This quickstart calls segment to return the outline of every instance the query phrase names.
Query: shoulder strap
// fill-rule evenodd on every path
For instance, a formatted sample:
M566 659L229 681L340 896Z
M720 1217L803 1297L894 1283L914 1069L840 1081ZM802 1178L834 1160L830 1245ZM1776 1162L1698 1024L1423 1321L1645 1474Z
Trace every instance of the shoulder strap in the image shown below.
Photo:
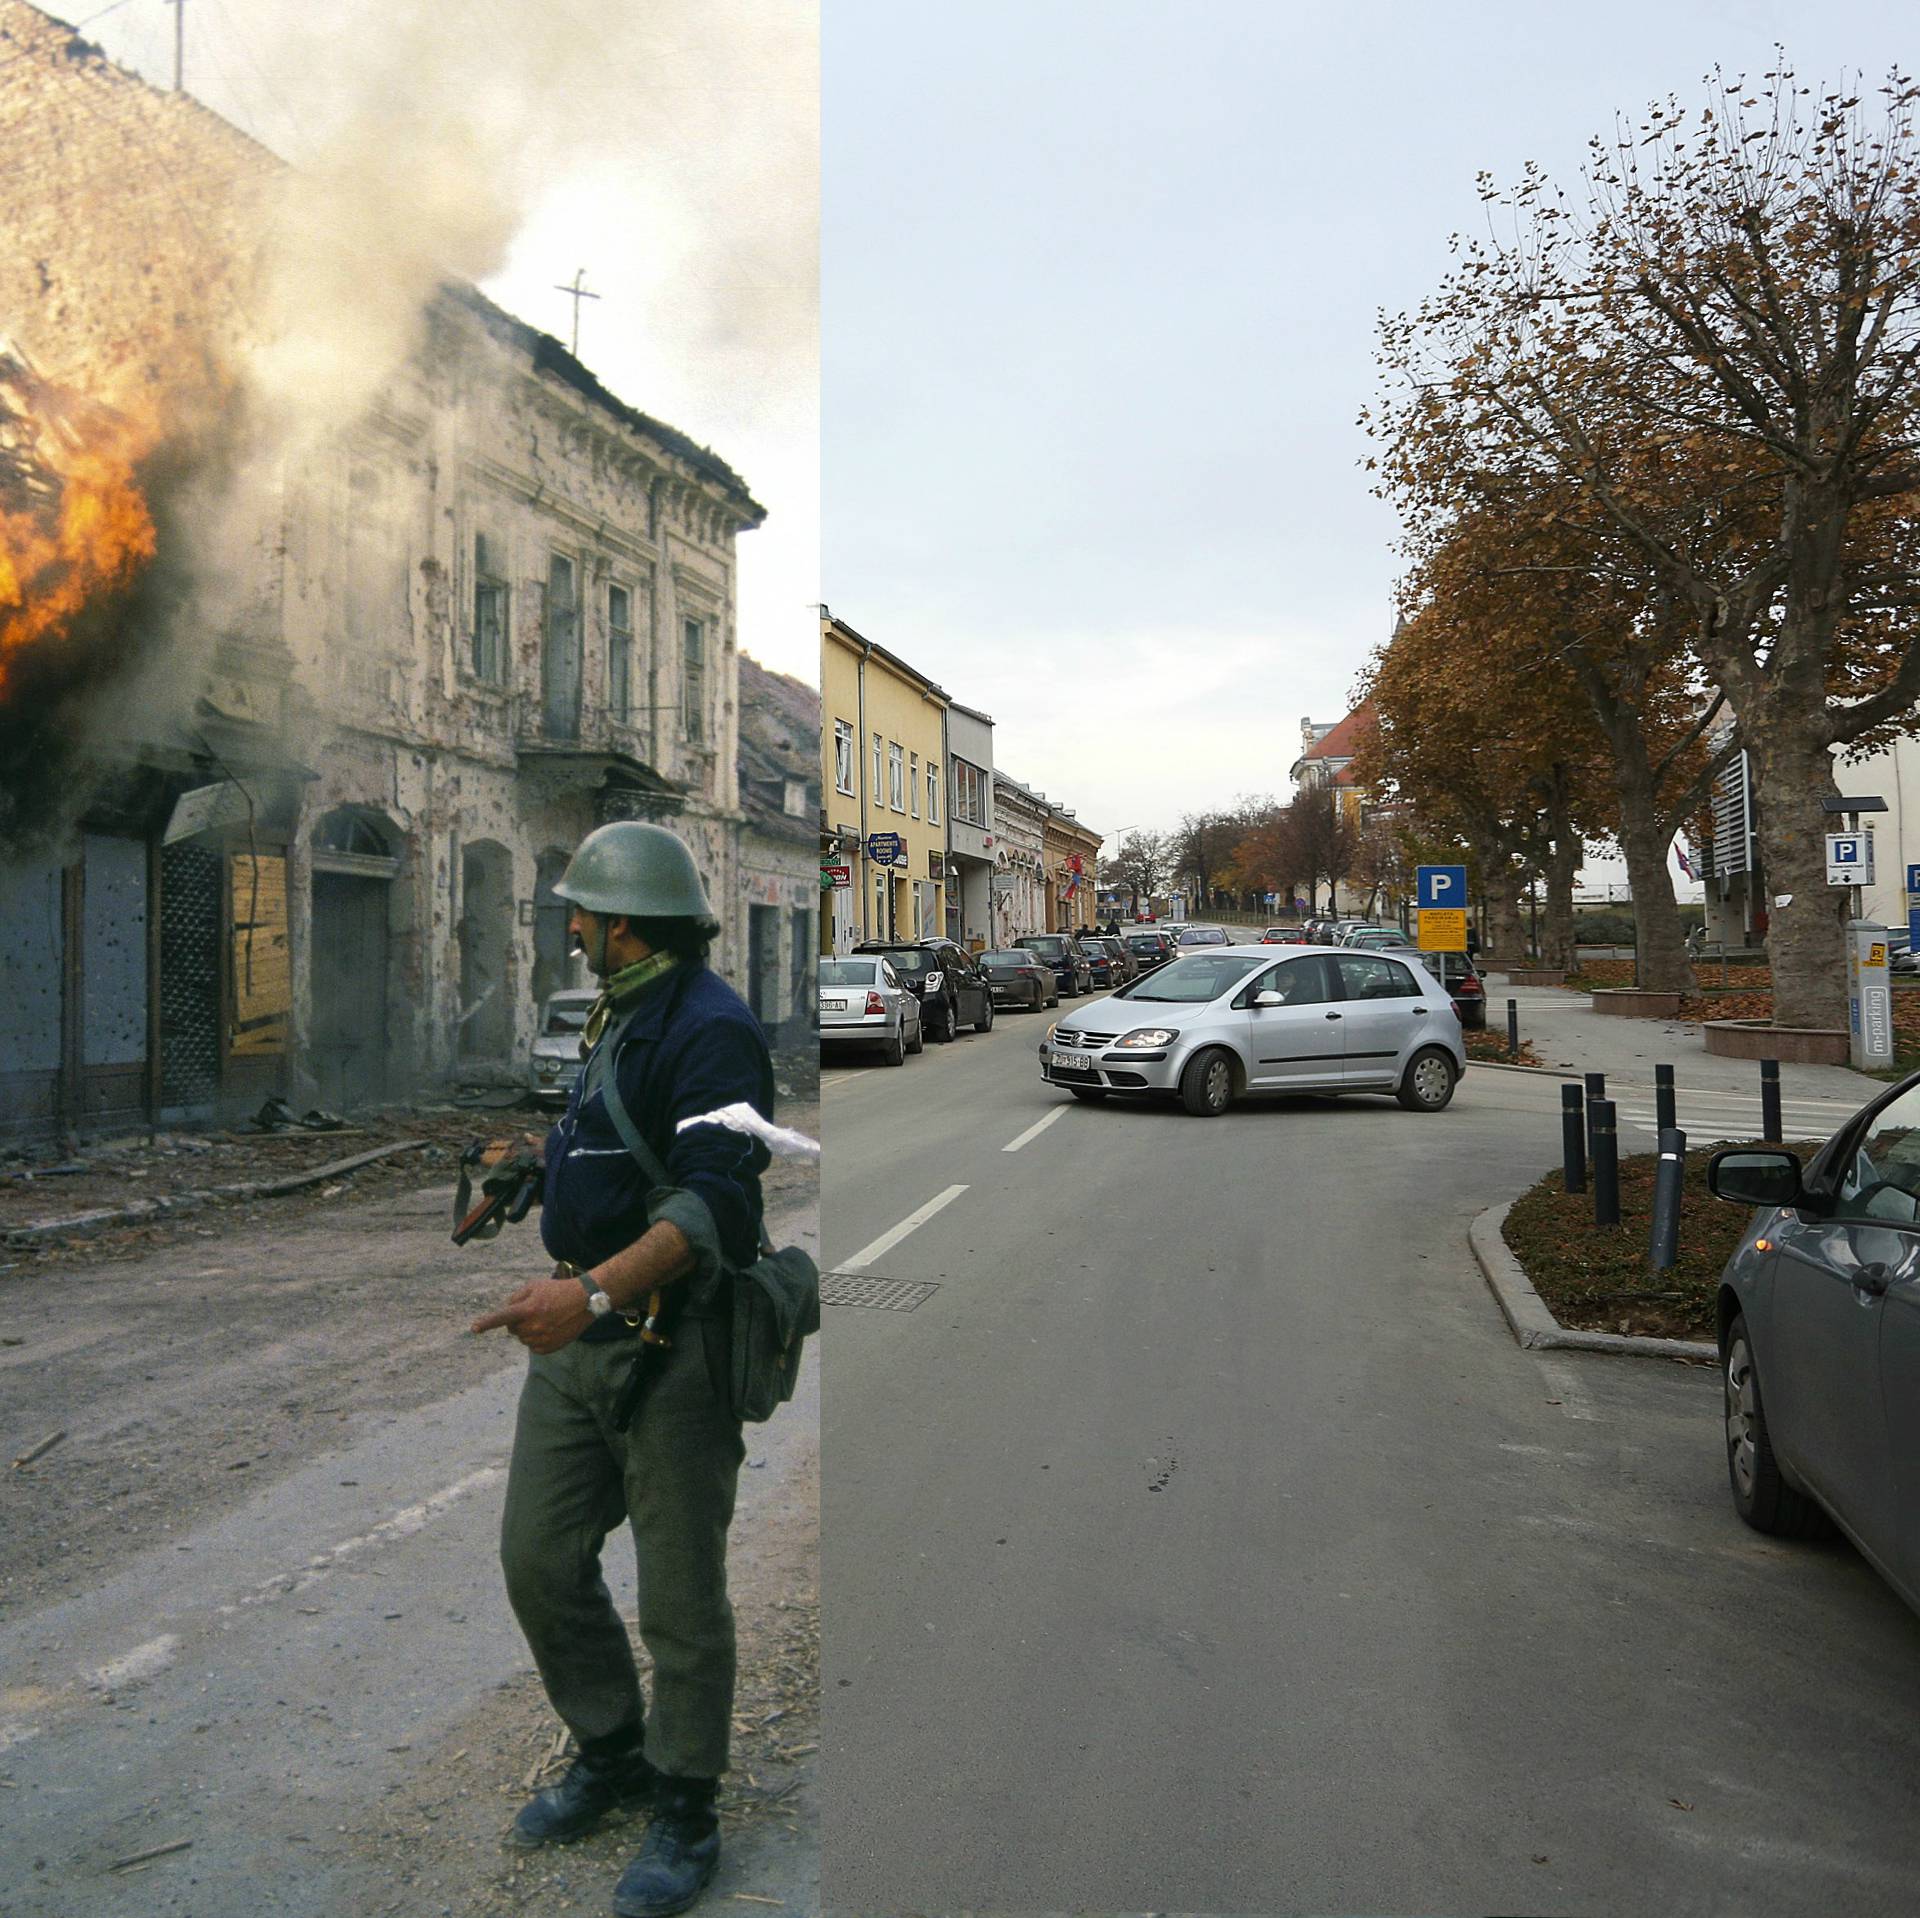
M655 1185L670 1183L666 1169L640 1133L620 1092L617 1075L617 1048L632 1015L631 1011L603 1036L601 1043L606 1063L599 1075L599 1089L608 1115L624 1145Z
M671 1184L668 1172L639 1131L619 1090L617 1078L617 1047L631 1012L603 1036L601 1043L607 1063L600 1077L599 1089L608 1115L624 1145L655 1185ZM758 1234L761 1253L772 1253L773 1247L765 1223L763 1207Z

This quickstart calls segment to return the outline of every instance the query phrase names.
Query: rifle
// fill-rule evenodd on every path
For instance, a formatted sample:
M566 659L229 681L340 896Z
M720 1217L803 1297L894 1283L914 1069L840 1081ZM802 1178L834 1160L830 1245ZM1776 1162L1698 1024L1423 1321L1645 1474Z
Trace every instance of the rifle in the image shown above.
M520 1222L543 1193L544 1161L539 1149L528 1150L532 1139L474 1140L461 1153L452 1242L458 1245L495 1236L503 1224ZM478 1171L481 1199L471 1205L474 1172Z

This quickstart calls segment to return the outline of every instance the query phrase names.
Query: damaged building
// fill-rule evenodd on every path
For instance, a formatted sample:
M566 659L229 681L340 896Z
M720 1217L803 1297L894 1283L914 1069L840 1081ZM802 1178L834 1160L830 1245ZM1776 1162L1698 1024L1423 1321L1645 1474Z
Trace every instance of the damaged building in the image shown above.
M552 893L573 846L598 823L634 817L668 824L690 841L724 927L715 962L776 1026L798 1005L793 953L811 951L811 899L767 857L767 795L772 759L742 739L734 542L765 514L724 460L615 397L566 349L464 286L445 285L429 304L421 343L371 407L257 485L256 528L215 597L169 569L165 460L144 461L159 554L139 588L103 592L69 627L0 649L0 1130L23 1132L236 1115L279 1093L299 1105L351 1106L453 1081L519 1082L541 996L569 979L565 907ZM272 158L185 96L159 94L20 0L0 0L0 119L16 169L15 212L0 258L0 324L17 374L0 385L0 528L51 524L77 477L52 395L124 388L163 396L185 342L215 356L245 287L233 263ZM108 223L98 199L110 175L122 209Z

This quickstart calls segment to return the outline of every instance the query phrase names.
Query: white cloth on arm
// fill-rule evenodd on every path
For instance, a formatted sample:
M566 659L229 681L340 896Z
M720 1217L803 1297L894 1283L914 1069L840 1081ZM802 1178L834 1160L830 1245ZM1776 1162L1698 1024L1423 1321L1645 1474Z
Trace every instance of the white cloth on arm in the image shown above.
M675 1132L684 1132L696 1126L715 1125L756 1137L774 1154L798 1157L818 1157L821 1151L820 1142L792 1128L775 1125L746 1102L736 1102L709 1113L692 1116L679 1121Z

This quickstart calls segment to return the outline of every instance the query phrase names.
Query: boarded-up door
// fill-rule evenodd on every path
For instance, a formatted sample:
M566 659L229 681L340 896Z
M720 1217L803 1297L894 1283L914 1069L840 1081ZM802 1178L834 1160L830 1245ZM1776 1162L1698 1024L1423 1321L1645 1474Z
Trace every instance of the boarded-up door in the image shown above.
M322 1103L336 1110L385 1097L388 881L317 871L313 876L312 990L313 1024L311 1063Z

